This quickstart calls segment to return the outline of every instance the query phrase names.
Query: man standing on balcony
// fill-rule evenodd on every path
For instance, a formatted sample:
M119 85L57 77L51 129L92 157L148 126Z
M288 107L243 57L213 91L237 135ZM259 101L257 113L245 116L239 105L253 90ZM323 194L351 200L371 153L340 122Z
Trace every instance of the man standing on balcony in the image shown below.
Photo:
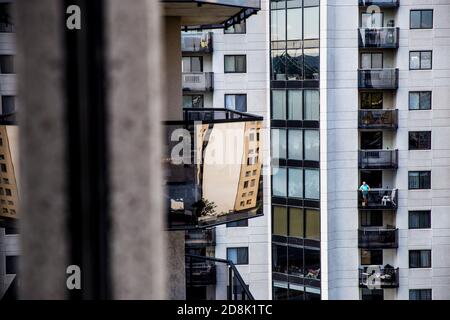
M369 184L368 186L364 180L363 182L359 189L362 193L363 200L363 204L361 205L365 206L368 205L368 197L370 189Z

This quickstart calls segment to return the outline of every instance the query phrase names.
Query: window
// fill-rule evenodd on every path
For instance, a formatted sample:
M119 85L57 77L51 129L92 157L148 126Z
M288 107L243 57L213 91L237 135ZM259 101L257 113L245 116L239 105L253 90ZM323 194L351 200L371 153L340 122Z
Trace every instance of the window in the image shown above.
M246 112L247 110L247 95L245 94L225 94L225 108L242 112Z
M17 274L18 268L18 256L6 256L6 274Z
M298 130L290 129L288 132L288 158L291 160L302 160L303 158L303 132L302 130Z
M365 211L361 211L361 226L364 227L379 227L383 226L383 216L382 212L378 211L364 210Z
M431 268L431 250L410 250L409 253L409 268Z
M319 7L310 7L308 8L304 8L304 38L305 40L310 39L319 39Z
M248 219L244 219L246 220L242 220L234 222L227 223L226 226L231 228L232 227L248 227Z
M311 210L307 209L306 211L305 209L305 238L310 239L316 240L320 240L320 212L316 210Z
M274 244L272 247L272 263L273 267L272 268L274 272L283 273L287 273L287 248L286 246L278 245Z
M204 104L204 99L203 95L183 95L183 108L203 108Z
M304 142L305 156L305 160L312 161L319 161L320 159L320 152L319 131L317 130L305 130L304 133L305 137Z
M235 24L225 29L224 28L224 33L227 34L245 34L246 32L246 20L242 20L239 24Z
M289 168L288 171L289 176L288 179L288 195L289 197L298 198L303 198L303 171L302 169L294 168Z
M432 69L432 51L410 51L410 70L428 70Z
M302 38L302 8L291 8L287 10L287 40L301 40ZM305 16L305 23L307 19Z
M7 32L9 33L14 32L14 26L12 18L12 12L11 3L1 3L0 6L0 15L2 18L2 20L0 24L0 32Z
M431 131L419 131L415 132L409 132L409 150L430 150L431 148Z
M411 171L408 173L408 177L409 181L408 182L409 190L424 189L431 189L431 171Z
M299 247L288 246L288 273L297 276L303 276L304 274L304 258L303 260L304 253L304 249Z
M410 29L432 29L433 27L433 10L411 10L410 13Z
M425 91L421 92L410 92L409 95L409 110L430 110L432 105L431 101L432 97L432 92L430 91Z
M383 93L381 92L362 92L361 95L361 109L383 109Z
M361 291L362 289L361 295L362 293L362 300L383 301L381 300L384 300L384 290L382 289L374 289L374 290L366 288L362 288Z
M272 158L275 159L286 159L286 130L284 129L271 129L271 141L272 149L271 147Z
M384 15L383 13L371 12L373 13L362 13L361 20L361 28L379 28L383 27Z
M2 114L9 114L14 113L15 109L15 97L13 96L3 96L1 97L2 107Z
M432 300L432 289L410 289L409 292L409 300Z
M303 91L301 90L288 90L288 119L291 120L302 120L303 116L302 117L303 107Z
M362 249L361 252L361 265L365 266L366 265L383 265L383 251L382 249L372 250L368 250Z
M320 182L319 175L319 170L313 169L305 169L305 198L310 199L316 199L316 200L320 199L320 190L319 186Z
M11 55L0 55L0 73L3 74L13 74L15 73L14 68L14 57Z
M361 69L382 69L383 67L383 54L381 53L362 53L361 56Z
M284 90L272 90L272 119L277 120L285 120L286 118L286 91Z
M319 68L320 64L319 49L317 48L313 48L311 49L304 49L304 75L305 79L319 79Z
M182 72L185 73L203 72L203 57L199 56L192 56L190 57L182 57Z
M318 121L320 112L319 107L319 91L317 90L305 90L304 93L305 98L304 103L304 120Z
M289 235L288 234L288 229L287 208L285 207L277 206L273 206L273 225L272 227L274 235L285 236Z
M300 238L304 238L304 214L303 209L297 208L289 208L289 236L292 237Z
M235 265L241 265L248 264L248 247L240 247L236 248L227 248L227 260L231 260Z
M4 163L0 164L1 172L5 172L6 174L7 170L6 164L2 164Z
M246 55L225 55L224 58L224 72L227 73L246 73Z
M409 229L427 229L431 228L431 212L430 210L426 210L424 211L409 211Z
M279 168L273 167L272 186L272 190L273 196L286 197L287 195L287 172L285 168Z

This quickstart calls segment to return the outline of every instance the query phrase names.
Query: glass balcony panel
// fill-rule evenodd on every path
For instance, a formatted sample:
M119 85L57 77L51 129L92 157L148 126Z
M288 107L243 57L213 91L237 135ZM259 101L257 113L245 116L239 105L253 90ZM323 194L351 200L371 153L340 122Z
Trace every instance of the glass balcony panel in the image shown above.
M383 48L387 49L392 48L399 48L399 28L391 27L386 28L363 28L359 29L359 48Z
M392 169L398 168L398 150L359 150L359 169L385 169L394 168Z
M363 196L363 191L358 191L358 206L360 209L375 210L396 210L398 202L398 189L373 189L368 192L366 196Z
M359 69L359 89L377 89L396 90L398 87L398 69Z
M213 32L205 32L203 33L182 33L181 39L182 41L181 46L182 52L187 53L209 53L213 52Z
M398 7L399 5L400 0L359 0L359 6L365 6L363 7L372 6L377 6L381 8L387 8Z
M393 288L398 288L399 284L399 268L395 268L391 266L388 265L384 266L369 266L361 267L359 271L360 287L372 289Z
M398 129L398 109L392 110L370 109L372 110L359 110L359 129Z
M398 248L398 229L388 229L378 228L374 229L370 228L359 230L359 248L373 249L377 249Z

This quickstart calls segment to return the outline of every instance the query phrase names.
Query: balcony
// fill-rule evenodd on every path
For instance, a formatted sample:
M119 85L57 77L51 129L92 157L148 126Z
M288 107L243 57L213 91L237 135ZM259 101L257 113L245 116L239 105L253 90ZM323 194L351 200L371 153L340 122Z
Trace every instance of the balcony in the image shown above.
M164 131L166 148L163 157L163 167L165 175L165 200L168 211L168 229L175 230L204 228L239 220L251 218L262 215L262 153L263 148L260 138L260 134L263 118L256 116L226 109L190 109L184 109L184 120L165 122Z
M398 202L398 189L381 189L373 190L369 191L366 198L363 197L363 193L360 191L358 191L358 205L359 209L366 210L396 210Z
M198 72L196 73L182 73L182 85L183 91L204 92L208 91L212 91L214 87L214 72Z
M359 110L359 129L387 129L396 130L398 127L398 109L392 110L372 109L370 110Z
M359 169L398 169L398 150L359 150Z
M216 297L216 300L255 300L248 287L243 280L239 272L234 264L231 260L220 259L212 257L193 255L186 255L185 263L186 275L186 286L188 289L195 286L219 285L226 286L226 297ZM224 275L224 280L221 276L222 281L218 282L217 279L217 274ZM188 300L196 297L187 297Z
M381 8L394 8L399 7L399 0L359 0L359 6L367 7L370 6L377 6Z
M360 89L367 89L390 90L394 90L398 89L398 82L399 74L398 69L360 69L358 73L358 85Z
M361 288L377 289L390 288L399 288L399 268L395 268L387 266L381 267L383 266L370 266L368 267L361 267L359 271L359 279Z
M381 249L398 248L398 229L390 228L391 229L378 228L374 229L370 228L360 229L359 232L358 244L359 248L372 249Z
M210 228L212 229L196 229L187 231L185 237L185 243L187 247L192 248L201 248L205 247L214 246L216 245L216 235L215 228Z
M384 28L359 28L359 48L374 48L391 49L395 49L399 47L399 28L391 27Z
M182 40L181 47L183 53L213 53L213 32L205 32L203 33L182 33L181 40Z

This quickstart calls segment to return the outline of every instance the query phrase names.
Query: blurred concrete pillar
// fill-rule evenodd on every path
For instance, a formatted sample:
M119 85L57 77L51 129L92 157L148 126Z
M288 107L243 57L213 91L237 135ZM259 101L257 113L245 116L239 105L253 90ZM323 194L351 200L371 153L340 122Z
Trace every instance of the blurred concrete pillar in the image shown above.
M72 148L67 133L68 121L78 121L66 117L74 101L66 98L67 68L66 61L68 54L64 36L66 15L63 0L17 0L18 97L20 106L19 117L22 189L21 200L21 233L22 251L20 281L22 299L64 299L70 295L66 287L66 267L73 263L73 257L79 257L89 265L89 258L95 257L99 249L105 247L108 253L100 252L106 260L94 265L86 281L93 285L99 266L105 266L104 272L108 274L107 296L118 299L160 299L166 297L165 250L165 234L163 228L161 157L161 111L163 103L164 79L161 70L161 34L159 1L151 0L104 0L101 9L105 42L104 57L97 56L85 46L94 39L81 39L83 73L93 63L103 62L106 87L104 101L106 116L106 159L104 164L107 169L107 204L104 208L110 229L105 231L107 245L90 248L89 243L79 244L73 240L88 233L95 241L97 230L104 226L95 225L100 219L89 219L89 213L97 214L90 203L97 201L86 192L76 193L81 197L84 219L76 227L88 225L89 229L75 230L80 235L74 235L72 219L76 216L72 186L77 179L78 186L88 186L89 170L96 169L89 161L98 154L82 154L91 166L82 172L85 176L78 178L68 174L69 167L73 169ZM80 97L79 107L84 110L98 98L82 81L77 83L86 97ZM90 292L85 296L82 289L81 298L98 297L98 292ZM76 138L90 146L95 144L81 136ZM81 27L85 26L85 12L82 11ZM95 24L95 16L91 16L88 21ZM96 166L101 157L96 157ZM85 4L90 2L79 0Z

